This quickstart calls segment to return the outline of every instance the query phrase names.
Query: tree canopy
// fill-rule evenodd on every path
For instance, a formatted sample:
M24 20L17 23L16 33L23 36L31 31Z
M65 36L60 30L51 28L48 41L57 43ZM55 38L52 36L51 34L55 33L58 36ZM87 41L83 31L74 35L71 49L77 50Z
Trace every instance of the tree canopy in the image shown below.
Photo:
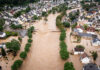
M16 60L12 66L11 65L11 70L18 70L18 68L22 65L23 61L21 60Z
M93 51L92 54L93 60L95 61L96 60L98 56L97 52Z
M64 70L75 70L74 66L73 66L72 62L66 62L64 65Z
M24 59L27 57L27 53L25 51L20 53L20 57Z
M70 23L68 22L63 22L63 24L64 26L69 28L70 27Z
M10 41L12 42L7 42L6 45L8 49L13 51L16 52L19 50L20 50L20 45L19 41L18 41L14 39L12 40Z

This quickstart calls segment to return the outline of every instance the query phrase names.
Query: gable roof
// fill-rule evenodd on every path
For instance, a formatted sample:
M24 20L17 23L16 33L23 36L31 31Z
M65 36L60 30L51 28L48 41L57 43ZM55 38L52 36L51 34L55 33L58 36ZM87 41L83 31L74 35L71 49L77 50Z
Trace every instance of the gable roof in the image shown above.
M91 27L89 27L88 26L87 31L94 32L95 32L95 28Z
M82 54L80 58L83 59L86 57L87 57L89 56L85 53L83 54Z
M93 40L93 44L94 43L98 41L100 41L100 39L96 38L94 38Z

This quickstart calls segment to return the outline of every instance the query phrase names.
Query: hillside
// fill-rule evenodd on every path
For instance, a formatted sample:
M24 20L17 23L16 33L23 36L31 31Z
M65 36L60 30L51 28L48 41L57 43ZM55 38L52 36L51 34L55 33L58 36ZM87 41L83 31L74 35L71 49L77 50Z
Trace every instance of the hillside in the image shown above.
M36 2L40 0L0 0L0 7L6 5L12 5L10 6L18 5L22 5L32 2Z

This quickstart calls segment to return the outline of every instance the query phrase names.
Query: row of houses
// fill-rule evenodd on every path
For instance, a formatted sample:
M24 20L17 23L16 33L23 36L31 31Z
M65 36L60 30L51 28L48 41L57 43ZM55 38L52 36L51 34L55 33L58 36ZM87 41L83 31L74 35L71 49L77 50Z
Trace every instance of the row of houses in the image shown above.
M33 17L34 15L39 16L43 15L42 14L42 12L47 12L47 11L52 9L52 8L61 4L64 3L64 0L51 0L53 1L49 0L40 0L40 2L36 3L32 4L34 3L30 3L29 6L31 8L31 10L27 13L25 13L16 18L13 17L16 12L23 10L25 10L28 6L23 6L25 7L21 6L11 8L8 10L6 10L1 13L0 12L0 17L5 19L5 24L6 26L10 26L10 24L14 24L17 25L22 24L24 27L24 23L26 22L30 22L32 19L34 21ZM4 32L0 32L0 38L2 38L6 37L6 34Z
M82 70L100 70L99 66L97 66L97 65L93 63L92 58L88 56L89 55L85 53L85 49L83 48L76 47L73 49L74 55L80 55L80 60L83 65L84 63L83 68Z
M0 17L4 18L6 20L6 24L9 24L13 22L13 23L18 24L22 24L29 21L34 20L32 18L34 15L39 16L43 15L42 14L42 12L47 12L47 11L52 9L52 8L61 4L64 3L64 0L57 0L55 1L51 0L53 1L49 0L40 0L40 2L32 4L33 3L29 4L29 6L31 9L28 13L23 14L20 16L16 18L13 17L16 12L23 10L25 10L28 6L22 7L24 6L14 7L12 9L5 11L1 13L0 14L1 14Z
M79 8L80 6L80 1L83 1L81 0L66 0L67 5L68 3L68 8Z
M76 23L79 25L75 27L72 31L73 34L77 35L82 37L91 39L91 42L93 46L100 46L100 40L98 36L99 34L96 32L97 30L100 31L100 15L99 10L92 10L94 11L91 10L90 12L86 12L84 9L80 8L81 9L78 9L80 14L78 18L72 21L69 21L68 14L64 21L70 22L71 24L72 25ZM78 10L76 9L77 10L73 10L70 12L74 13ZM85 29L84 26L85 24L88 28Z
M74 28L73 33L74 35L78 35L78 36L86 38L91 40L92 46L100 46L100 39L98 37L96 31L95 33L95 28L91 27L88 27L87 30L86 29L85 31L83 26L76 26L78 27Z

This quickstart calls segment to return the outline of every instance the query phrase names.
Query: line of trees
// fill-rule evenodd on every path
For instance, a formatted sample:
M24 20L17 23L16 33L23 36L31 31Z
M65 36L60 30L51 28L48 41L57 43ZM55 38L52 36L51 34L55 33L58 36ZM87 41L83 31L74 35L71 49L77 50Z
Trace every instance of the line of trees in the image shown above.
M60 55L63 60L65 60L69 58L69 53L67 49L67 46L65 42L66 34L65 28L63 27L70 27L70 24L68 23L67 22L65 26L64 24L66 23L63 24L61 21L64 15L65 17L66 13L66 9L64 9L61 14L62 15L59 15L56 19L56 25L59 29L61 32L59 40L60 38ZM70 62L66 62L64 65L64 70L75 70L75 69L72 63Z
M65 60L69 58L69 52L67 50L67 46L65 42L66 35L66 31L64 30L64 26L62 22L61 21L64 15L66 15L66 12L64 11L60 14L62 15L59 15L56 19L56 25L60 30L61 32L59 40L60 38L60 49L61 47L60 51L60 55L63 60Z
M32 34L34 30L34 27L33 26L29 28L27 34L28 38L29 38L26 45L25 46L24 51L21 52L19 56L20 56L21 59L15 61L11 67L11 70L18 70L21 66L23 62L23 61L27 56L28 51L29 52L31 46L32 40L33 42L32 38ZM20 40L20 39L19 38L19 40Z

